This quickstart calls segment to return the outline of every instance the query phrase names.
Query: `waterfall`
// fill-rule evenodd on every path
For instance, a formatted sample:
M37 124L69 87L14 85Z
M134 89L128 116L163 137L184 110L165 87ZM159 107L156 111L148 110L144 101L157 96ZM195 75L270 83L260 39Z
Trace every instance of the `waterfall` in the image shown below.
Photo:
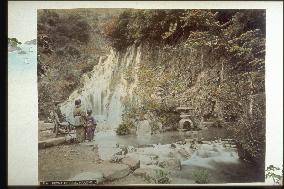
M132 93L138 82L137 73L139 66L141 54L141 47L130 46L125 53L121 54L111 49L109 53L106 57L100 57L99 62L88 75L91 76L83 75L83 86L79 89L74 91L65 102L61 104L61 112L66 115L66 119L72 123L74 120L73 115L74 103L76 99L81 99L82 105L85 111L89 109L93 110L93 115L98 122L98 128L103 130L114 129L118 127L122 120L122 115L124 107L122 101L124 97L132 97ZM130 76L126 74L131 74L135 81L130 83L125 78ZM126 71L130 69L130 71Z

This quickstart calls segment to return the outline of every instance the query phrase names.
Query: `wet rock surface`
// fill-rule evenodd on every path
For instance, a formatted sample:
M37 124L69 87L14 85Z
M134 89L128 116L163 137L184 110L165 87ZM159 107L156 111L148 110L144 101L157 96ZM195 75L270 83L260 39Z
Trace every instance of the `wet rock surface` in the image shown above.
M178 159L171 158L169 159L163 160L158 162L158 166L165 169L174 170L180 170L181 168L181 161Z
M110 161L111 162L116 163L121 162L121 160L126 156L124 155L120 155L114 154Z
M193 182L192 173L197 170L204 169L210 172L219 170L218 166L222 166L237 167L241 165L236 150L236 146L233 140L223 140L217 138L213 140L204 140L198 141L187 138L166 144L150 144L144 143L134 146L110 140L104 141L98 141L95 136L95 141L81 143L77 144L56 146L45 149L40 149L39 153L46 155L40 155L40 165L41 173L40 178L46 180L60 180L69 179L74 180L82 178L90 179L95 178L102 184L122 183L131 182L131 179L143 184L148 183L156 184L175 183L189 183ZM212 176L216 182L223 179L217 177L224 173L219 173ZM48 156L50 159L43 159L44 156ZM50 167L50 163L57 165ZM65 148L64 153L59 151ZM48 175L42 175L42 172L44 172ZM61 164L53 162L61 162ZM71 170L69 167L73 167ZM234 175L230 176L234 178Z
M135 170L140 167L140 160L138 159L136 159L132 157L126 157L122 159L121 162L123 164L125 164L129 166L131 170Z
M156 176L156 172L155 170L157 169L149 168L140 168L136 170L132 173L136 176L139 176L144 178L145 179L150 182L153 182Z
M65 143L66 141L65 137L59 137L57 138L53 138L42 141L39 141L38 144L38 148L44 148L54 146Z
M124 164L111 163L109 164L105 164L102 170L103 174L103 176L105 179L106 180L112 181L113 180L122 178L128 175L131 171L129 166Z

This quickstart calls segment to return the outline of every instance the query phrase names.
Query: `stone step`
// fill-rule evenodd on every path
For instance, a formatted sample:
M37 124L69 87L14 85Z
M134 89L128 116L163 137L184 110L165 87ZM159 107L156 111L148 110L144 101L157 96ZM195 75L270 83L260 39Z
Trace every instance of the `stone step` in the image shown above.
M41 149L49 147L58 145L62 144L67 143L75 139L76 138L75 134L69 134L71 135L67 135L63 137L61 137L53 138L41 141L38 142L38 148Z
M65 143L66 142L65 137L60 137L56 138L53 138L42 141L39 141L38 144L38 148L41 149L48 147L54 146Z
M131 170L129 166L124 164L112 163L108 163L110 164L105 164L103 169L101 171L103 174L104 179L108 181L117 180L115 179L120 179L130 174Z

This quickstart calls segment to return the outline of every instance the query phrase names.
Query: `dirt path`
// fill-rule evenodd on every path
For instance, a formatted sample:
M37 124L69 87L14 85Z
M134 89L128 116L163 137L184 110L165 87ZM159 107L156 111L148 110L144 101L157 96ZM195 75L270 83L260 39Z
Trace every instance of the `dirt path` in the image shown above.
M90 146L84 146L80 144L75 144L71 145L62 145L39 150L39 180L65 180L70 178L74 176L79 173L87 171L96 170L99 166L102 161L100 160L96 151L97 150Z
M101 169L105 163L109 163L101 160L100 159L97 152L97 148L81 144L74 144L70 145L64 145L56 146L39 150L39 181L66 180L71 178L78 174L85 172L90 172ZM145 184L149 183L141 177L130 174L126 177L118 180L105 182L104 184L109 185L114 185L137 184Z

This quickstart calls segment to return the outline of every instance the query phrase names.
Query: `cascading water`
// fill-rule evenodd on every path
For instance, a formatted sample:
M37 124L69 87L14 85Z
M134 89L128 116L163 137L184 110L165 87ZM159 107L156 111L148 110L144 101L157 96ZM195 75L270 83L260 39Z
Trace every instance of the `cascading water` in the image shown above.
M198 150L193 154L191 158L187 160L182 162L182 165L193 166L206 168L210 169L214 169L214 164L217 163L222 163L235 164L239 163L239 158L237 152L237 150L233 148L225 148L222 143L215 143L213 144L202 144Z
M124 107L122 102L125 96L131 97L133 90L137 84L137 73L141 54L140 47L131 46L127 49L126 53L122 55L111 49L107 57L101 57L98 63L89 74L84 75L83 80L83 87L73 92L66 101L61 104L61 111L66 115L66 119L72 123L74 120L73 115L74 103L76 99L81 99L82 105L85 110L91 109L96 120L98 120L98 130L113 130L122 122L122 115ZM130 73L134 80L134 81L130 83L126 80ZM91 77L87 77L90 73Z

